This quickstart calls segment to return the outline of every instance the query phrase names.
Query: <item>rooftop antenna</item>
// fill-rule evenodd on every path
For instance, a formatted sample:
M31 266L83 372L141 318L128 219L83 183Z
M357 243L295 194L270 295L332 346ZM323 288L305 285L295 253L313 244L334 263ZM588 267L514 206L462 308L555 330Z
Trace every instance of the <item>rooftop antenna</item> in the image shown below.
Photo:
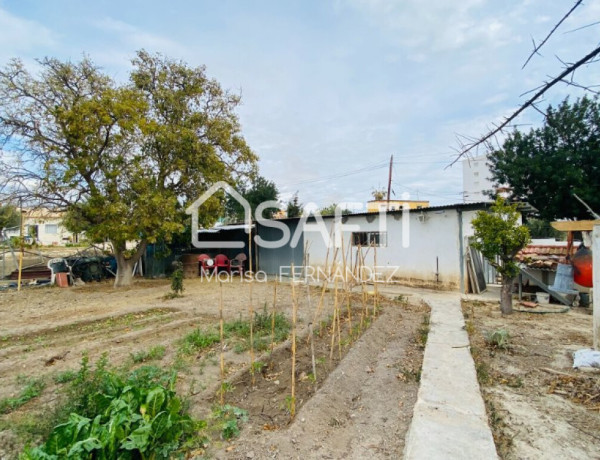
M387 202L386 211L389 211L391 187L392 176L393 160L393 156L392 154L390 158L389 173L388 183L387 198Z

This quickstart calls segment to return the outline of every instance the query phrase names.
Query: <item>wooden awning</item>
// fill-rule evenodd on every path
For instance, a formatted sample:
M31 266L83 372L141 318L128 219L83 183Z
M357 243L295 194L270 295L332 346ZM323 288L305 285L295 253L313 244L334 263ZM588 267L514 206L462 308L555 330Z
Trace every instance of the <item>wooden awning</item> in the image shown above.
M600 225L600 220L581 220L577 221L560 221L552 222L551 225L553 228L559 231L569 232L570 231L592 231L595 225Z

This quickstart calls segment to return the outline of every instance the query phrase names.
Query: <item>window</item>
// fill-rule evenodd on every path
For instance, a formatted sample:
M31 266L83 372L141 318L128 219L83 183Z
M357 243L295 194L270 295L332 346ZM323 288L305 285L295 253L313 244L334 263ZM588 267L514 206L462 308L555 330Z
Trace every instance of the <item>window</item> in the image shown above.
M474 177L478 177L479 176L479 172L474 172Z
M387 246L387 232L352 232L352 246L374 246L383 247Z
M56 224L45 224L45 233L48 234L57 234L58 232L58 225Z

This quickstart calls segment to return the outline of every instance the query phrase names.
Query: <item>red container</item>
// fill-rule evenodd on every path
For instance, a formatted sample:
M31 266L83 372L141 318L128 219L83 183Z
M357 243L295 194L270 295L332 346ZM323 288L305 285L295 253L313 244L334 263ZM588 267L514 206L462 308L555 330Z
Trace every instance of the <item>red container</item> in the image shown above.
M581 286L590 288L593 287L593 266L592 253L589 249L582 245L581 245L575 254L572 259L572 263L574 270L574 282Z
M68 277L68 273L56 273L55 276L55 282L57 286L65 288L65 287L69 287Z

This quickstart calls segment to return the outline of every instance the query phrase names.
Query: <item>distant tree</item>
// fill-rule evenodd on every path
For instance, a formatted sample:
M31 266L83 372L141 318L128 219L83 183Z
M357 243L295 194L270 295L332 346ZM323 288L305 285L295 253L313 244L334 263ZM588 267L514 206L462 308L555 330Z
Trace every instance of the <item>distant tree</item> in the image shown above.
M40 75L33 76L20 61L14 60L0 71L0 138L9 139L20 148L10 157L0 157L0 174L12 189L12 193L56 209L67 210L65 224L71 230L85 233L92 240L110 240L118 265L115 287L130 284L134 265L144 252L148 243L170 240L173 234L183 232L185 215L183 211L186 202L193 201L215 182L222 180L234 182L236 177L254 167L256 158L241 136L239 121L234 111L240 101L239 97L222 90L219 84L205 75L204 68L190 68L184 63L140 50L134 60L129 84L119 85L102 72L87 58L78 63L62 62L56 59L45 59L39 62ZM212 223L222 207L221 197L213 196L202 207L199 217L203 225ZM127 242L135 242L135 248L127 248Z
M530 232L531 238L552 238L556 240L563 240L566 236L565 232L561 232L555 229L551 226L550 222L540 219L533 218L529 218L525 223Z
M289 201L287 205L287 216L288 218L299 217L302 215L303 210L303 206L299 201L298 195L297 193L293 196L292 200Z
M20 218L19 213L16 207L12 205L9 204L0 206L0 231L4 230L4 229L18 226L20 223Z
M252 212L252 216L255 217L256 208L262 203L266 201L278 201L279 193L274 182L268 180L261 176L257 175L250 182L250 186L247 187L242 184L237 186L237 190L249 202ZM227 216L230 220L237 221L244 221L244 207L234 199L228 196L226 208ZM279 210L276 208L266 208L261 216L268 219L272 218L273 214Z
M574 192L595 210L600 211L600 105L597 98L592 99L585 97L570 105L567 98L555 109L551 106L547 109L545 122L541 128L533 129L526 134L516 130L505 140L502 149L489 153L489 162L493 180L499 184L508 184L512 190L514 200L526 201L538 209L540 218L549 221L561 218L590 219L588 211L573 196Z
M324 207L319 210L319 212L322 216L329 215L335 215L335 212L337 205L336 203L332 203L331 205ZM351 214L351 210L347 209L342 209L341 212L342 215L346 215Z
M387 192L384 190L373 190L372 193L374 200L379 201L384 200L384 199L386 196Z
M531 241L527 227L519 224L519 214L516 204L510 204L499 196L492 206L490 212L479 211L472 222L475 240L471 245L480 251L490 264L496 268L502 280L500 307L503 314L512 314L512 288L513 282L519 271L515 259L516 254Z

